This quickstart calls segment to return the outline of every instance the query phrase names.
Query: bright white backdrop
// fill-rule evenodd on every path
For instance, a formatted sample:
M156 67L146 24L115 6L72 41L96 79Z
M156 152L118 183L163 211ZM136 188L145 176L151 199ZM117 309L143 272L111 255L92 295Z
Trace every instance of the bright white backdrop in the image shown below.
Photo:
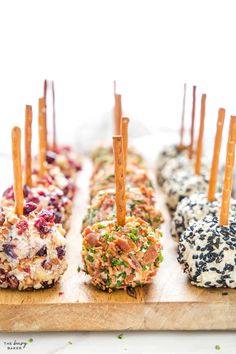
M37 115L37 98L42 95L43 78L55 79L57 113L59 138L63 142L72 142L80 149L85 151L110 132L112 101L112 81L115 77L118 81L118 90L122 92L124 113L132 118L132 135L141 137L140 147L143 141L148 142L151 134L156 138L152 140L152 158L156 156L154 143L158 144L165 131L171 138L176 136L181 113L182 89L185 80L191 88L192 83L198 85L198 97L197 116L199 112L199 99L201 91L207 93L206 137L212 138L218 106L226 107L228 116L236 113L236 98L235 1L204 0L161 0L101 0L97 1L85 0L27 0L0 0L0 152L10 154L10 129L15 124L23 126L25 104L33 104L35 119ZM184 343L188 343L187 349L199 353L213 353L215 344L223 344L222 352L232 353L236 343L231 335L199 334L159 334L157 338L155 333L142 336L133 334L128 336L129 344L118 347L118 338L106 334L97 336L90 334L77 349L81 349L85 354L85 348L92 345L93 341L98 341L101 346L94 346L91 352L107 352L111 345L120 352L145 353L168 352L168 342L173 343L171 351L184 352ZM64 338L70 340L70 336L51 335L33 336L35 345L39 343L42 353L56 353L78 352L63 346L58 352L57 340ZM186 117L190 118L191 91L188 90ZM35 131L34 136L34 145L35 151L37 146L37 135ZM1 335L1 340L6 339L6 335ZM54 350L50 344L55 343Z

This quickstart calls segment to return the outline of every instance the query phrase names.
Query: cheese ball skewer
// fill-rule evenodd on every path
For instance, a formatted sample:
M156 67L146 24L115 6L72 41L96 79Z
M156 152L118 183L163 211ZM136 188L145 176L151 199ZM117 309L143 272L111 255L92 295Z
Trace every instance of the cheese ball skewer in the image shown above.
M46 288L53 286L59 279L66 269L67 265L65 258L65 244L64 231L60 225L55 225L54 220L54 215L52 212L45 210L36 215L33 211L24 216L25 210L23 206L23 194L21 156L20 149L21 133L20 128L16 127L12 129L12 147L13 161L14 183L15 207L2 207L0 211L0 272L1 276L0 287L5 288L9 287L13 289L24 290Z
M178 260L182 266L184 271L188 276L192 284L203 287L225 287L236 288L236 245L235 241L236 237L236 231L235 214L233 218L229 216L230 204L230 199L232 188L232 180L235 157L236 129L236 116L232 116L230 124L225 171L224 183L220 213L220 217L208 216L191 225L182 235L180 240L178 252Z
M209 184L208 189L208 194L204 193L196 193L190 196L185 198L179 203L176 211L173 218L172 223L171 233L173 237L179 238L184 231L189 225L191 223L201 219L208 215L219 216L220 205L221 201L221 195L216 194L217 184L217 178L219 162L219 156L221 147L223 128L225 116L225 110L221 107L218 112L217 126L214 145L213 156L212 160ZM232 212L235 212L236 205L234 201L232 201Z
M83 246L82 255L84 263L85 272L90 275L92 284L103 290L107 290L110 292L115 289L121 289L150 283L156 273L162 258L161 251L160 236L160 232L151 228L146 222L138 218L126 218L125 184L123 148L121 135L113 137L114 147L115 172L116 184L116 218L112 221L103 221L87 227L83 232Z
M197 151L194 170L191 165L190 167L183 170L178 170L173 174L165 182L163 187L166 194L166 202L169 209L172 214L174 213L179 202L184 198L192 194L193 193L206 192L208 185L209 180L208 173L207 169L201 172L201 160L202 148L199 146L203 144L202 143L204 126L205 112L204 106L205 106L206 95L203 93L201 103L201 116L199 134Z

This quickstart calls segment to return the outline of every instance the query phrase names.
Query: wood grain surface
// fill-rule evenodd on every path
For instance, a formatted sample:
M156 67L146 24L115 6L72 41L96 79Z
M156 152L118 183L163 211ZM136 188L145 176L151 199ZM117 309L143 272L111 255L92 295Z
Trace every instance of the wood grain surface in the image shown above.
M158 207L164 212L166 220L163 229L164 260L153 284L145 287L136 289L133 297L123 291L119 291L109 294L98 290L89 284L89 279L82 273L77 271L78 266L81 262L80 252L81 244L80 228L82 219L86 211L88 199L88 185L90 173L92 168L90 162L86 159L83 172L79 176L78 183L80 187L75 203L71 230L68 235L68 258L69 266L60 283L52 289L29 292L19 292L11 290L0 290L0 331L72 331L135 330L231 330L236 329L236 292L232 289L202 289L191 285L184 274L176 259L176 243L169 234L169 218L164 203L164 198L159 191Z

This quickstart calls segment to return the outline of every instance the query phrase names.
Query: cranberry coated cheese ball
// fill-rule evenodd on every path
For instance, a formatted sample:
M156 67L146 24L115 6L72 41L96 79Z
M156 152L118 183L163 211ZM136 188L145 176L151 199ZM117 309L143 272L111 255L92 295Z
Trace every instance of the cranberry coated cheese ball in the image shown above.
M164 191L166 195L166 203L169 209L171 214L173 215L176 209L179 202L186 197L190 196L194 193L206 193L208 189L209 181L209 173L203 172L199 175L194 174L193 170L190 171L186 169L184 170L178 170L166 180L163 186Z
M131 188L127 190L126 195L126 210L127 216L133 216L137 218L140 218L148 223L155 228L159 227L162 222L164 221L161 212L155 209L155 203L153 189L144 187L139 188ZM116 202L115 198L116 194L115 189L107 189L109 190L100 191L92 200L91 204L88 209L88 211L83 223L83 228L89 225L92 225L100 221L107 220L112 220L116 218Z
M90 183L90 192L91 198L94 198L99 191L107 189L115 188L115 181L114 166L109 166L99 169L92 177ZM126 184L128 188L145 186L146 187L153 188L153 184L148 175L147 171L144 169L140 169L136 167L130 168L128 166L126 173Z
M62 172L65 176L65 177L69 177L73 179L76 179L77 174L82 168L81 162L78 155L68 146L60 146L62 147L57 147L55 152L53 151L48 151L46 155L46 160L49 165L51 165L59 167Z
M72 213L72 201L63 194L62 190L58 188L51 184L47 188L43 186L33 187L31 188L25 185L23 189L24 197L26 203L24 210L26 217L31 211L39 212L43 209L48 209L54 212L55 219L55 223L61 223L64 229L68 230L70 226L70 217ZM4 192L1 202L1 206L14 206L15 200L14 196L13 185Z
M128 217L124 226L119 226L113 221L101 222L87 227L83 232L83 243L82 254L84 265L84 271L90 275L92 284L100 289L111 291L117 289L124 289L128 287L134 287L146 284L151 283L162 260L160 237L161 235L160 231L152 229L144 220Z
M228 226L220 226L218 217L208 216L189 226L189 228L182 234L178 248L178 261L182 266L184 271L188 276L192 284L201 287L223 287L236 288L236 221L235 217L230 219Z
M38 214L32 212L27 216L22 216L18 217L15 213L13 207L2 207L0 211L0 287L22 290L40 289L52 287L56 283L67 268L67 263L65 257L65 251L66 241L64 236L65 232L60 224L56 225L54 221L54 214L48 210L43 210Z

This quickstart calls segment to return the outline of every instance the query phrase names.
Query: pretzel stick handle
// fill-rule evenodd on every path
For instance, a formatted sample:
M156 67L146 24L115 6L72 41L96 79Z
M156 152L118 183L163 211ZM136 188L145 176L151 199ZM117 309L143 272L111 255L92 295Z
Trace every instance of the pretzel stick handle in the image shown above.
M212 160L210 176L208 192L208 201L212 203L215 199L216 188L218 171L219 163L219 159L222 141L222 136L225 117L225 110L224 108L220 108L218 112L218 116L216 133L215 138L214 144L214 148Z
M183 148L184 144L184 128L185 114L186 98L186 82L184 85L184 91L182 107L181 125L180 130L180 140L179 149L181 150Z
M115 129L115 135L120 135L121 133L120 129L121 125L122 110L121 95L119 94L115 94L114 98L115 98L114 115L115 123L114 121Z
M45 170L46 160L46 151L47 145L46 140L45 121L44 108L45 110L45 100L44 98L40 98L39 100L38 111L38 122L39 142L39 177L43 177L45 173L46 169Z
M121 129L123 141L123 145L124 163L124 173L126 176L127 162L128 144L128 130L129 118L125 117L122 117L121 125Z
M123 147L122 136L118 135L119 136L113 136L113 148L114 152L115 172L116 194L116 212L117 222L119 226L124 226L125 222L126 214L126 209L125 188L125 183L124 166L123 151Z
M55 96L54 81L52 81L52 102L53 118L53 151L55 152L57 149L56 132L56 120L55 103Z
M196 175L200 175L201 171L201 161L202 155L203 137L204 132L205 116L205 112L206 98L206 94L202 94L201 100L201 104L200 123L199 132L198 137L196 153L195 168L195 173Z
M31 151L32 131L32 108L30 105L26 105L25 112L25 184L29 186L30 187L32 187L32 158Z
M24 202L23 191L22 172L21 153L21 131L19 127L14 127L12 130L12 153L13 165L14 185L15 207L15 211L18 216L23 215L23 206Z
M194 136L195 121L195 117L196 99L196 86L193 86L193 92L192 109L191 125L190 134L190 144L188 152L189 158L190 159L192 159L193 155Z
M222 197L222 202L220 214L220 225L228 225L229 221L230 197L231 199L232 185L233 173L235 157L235 153L236 133L236 116L231 116L230 124L228 141L227 146L227 151L226 162L224 180L223 190Z

